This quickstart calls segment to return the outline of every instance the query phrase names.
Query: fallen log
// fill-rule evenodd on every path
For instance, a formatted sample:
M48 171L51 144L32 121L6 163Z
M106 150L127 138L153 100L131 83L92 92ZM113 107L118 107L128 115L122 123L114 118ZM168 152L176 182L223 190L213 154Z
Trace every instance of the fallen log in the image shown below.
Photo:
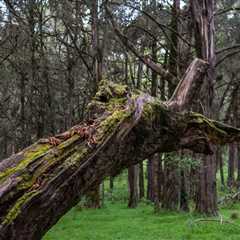
M223 144L240 140L240 130L207 118L200 114L191 112L185 110L193 97L196 97L207 67L207 63L197 58L191 65L176 91L170 102L161 102L157 99L138 91L130 92L127 86L121 85L106 81L100 83L98 92L88 107L88 116L85 121L67 131L52 138L42 139L20 152L0 162L0 240L38 240L72 207L80 200L83 195L103 181L104 177L116 175L124 169L145 159L157 152L169 152L181 149L188 149L200 153L211 154L211 144ZM197 84L193 82L194 78Z

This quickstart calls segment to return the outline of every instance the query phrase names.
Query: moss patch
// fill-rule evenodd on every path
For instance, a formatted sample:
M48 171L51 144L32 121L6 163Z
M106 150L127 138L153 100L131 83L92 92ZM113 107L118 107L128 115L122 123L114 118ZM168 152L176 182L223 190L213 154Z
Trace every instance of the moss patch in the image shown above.
M12 168L7 168L6 171L1 173L0 176L0 182L1 182L7 177L13 173L20 170L25 169L32 161L37 159L40 157L44 156L51 147L51 145L49 144L36 144L31 147L32 149L23 154L23 158L20 161L18 165Z
M65 168L72 166L78 165L79 161L80 163L81 161L88 152L88 148L84 146L81 146L78 150L78 151L74 153L71 157L66 159L66 161L61 165Z
M100 125L100 129L101 135L102 135L108 132L112 132L116 127L118 123L129 116L130 116L130 112L129 112L125 110L118 110L114 112L113 113L103 121Z
M18 215L21 211L21 207L25 204L40 192L36 191L38 190L36 190L29 192L25 193L22 197L18 199L14 206L12 207L11 208L4 220L3 223L3 225L11 223Z
M199 124L200 127L205 128L204 130L205 130L209 137L210 138L215 142L221 143L221 136L226 135L228 134L223 130L219 128L209 119L201 114L192 112L190 115L191 121L191 122Z
M96 93L95 100L103 102L107 102L112 98L118 98L125 97L127 93L127 86L125 85L117 84L106 80L102 80L99 84L98 92Z

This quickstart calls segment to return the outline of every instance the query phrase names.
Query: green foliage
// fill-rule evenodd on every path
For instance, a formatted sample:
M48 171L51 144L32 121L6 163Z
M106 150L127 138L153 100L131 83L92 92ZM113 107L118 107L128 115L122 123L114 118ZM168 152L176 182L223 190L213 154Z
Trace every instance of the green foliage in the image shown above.
M152 206L147 205L142 203L137 209L128 209L125 203L112 204L108 203L105 208L94 210L86 210L80 211L76 208L73 209L61 219L59 223L44 237L44 240L55 240L59 239L64 240L75 240L79 239L86 240L166 240L239 240L240 229L238 224L240 224L240 220L236 219L233 224L222 224L217 221L205 221L197 222L199 216L189 214L172 212L160 212L160 214L154 214ZM231 217L232 213L240 210L240 205L236 205L235 210L223 209L220 211L226 221Z
M178 166L178 170L195 169L200 166L200 161L194 158L189 154L186 154L182 155L178 153L174 153L174 152L172 153L163 153L162 156L162 161L163 159L166 163L170 163L174 165Z

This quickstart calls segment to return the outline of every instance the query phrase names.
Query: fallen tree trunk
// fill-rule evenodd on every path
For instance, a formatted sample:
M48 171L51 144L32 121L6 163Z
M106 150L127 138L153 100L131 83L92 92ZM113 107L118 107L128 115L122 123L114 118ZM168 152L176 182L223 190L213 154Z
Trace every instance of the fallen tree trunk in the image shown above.
M43 139L13 156L0 162L0 239L5 240L26 240L30 239L35 240L40 239L58 220L64 214L79 201L82 196L97 185L107 176L115 176L124 169L145 159L157 152L169 152L181 149L188 149L200 153L211 154L210 143L221 144L240 140L240 130L231 127L209 119L197 113L187 112L182 111L191 100L197 93L207 67L207 63L197 59L191 65L172 98L171 102L163 103L158 100L140 92L130 92L126 86L110 83L106 81L101 82L98 93L89 105L87 120L64 133L48 139ZM198 83L193 84L193 78Z

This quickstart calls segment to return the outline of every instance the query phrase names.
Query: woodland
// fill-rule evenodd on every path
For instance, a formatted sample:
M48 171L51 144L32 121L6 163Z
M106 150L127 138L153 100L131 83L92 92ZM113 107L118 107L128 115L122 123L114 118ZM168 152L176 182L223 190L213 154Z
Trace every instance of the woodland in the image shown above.
M146 239L219 240L223 239L234 240L240 239L240 28L240 0L0 0L0 240L63 240L88 239L125 240Z

